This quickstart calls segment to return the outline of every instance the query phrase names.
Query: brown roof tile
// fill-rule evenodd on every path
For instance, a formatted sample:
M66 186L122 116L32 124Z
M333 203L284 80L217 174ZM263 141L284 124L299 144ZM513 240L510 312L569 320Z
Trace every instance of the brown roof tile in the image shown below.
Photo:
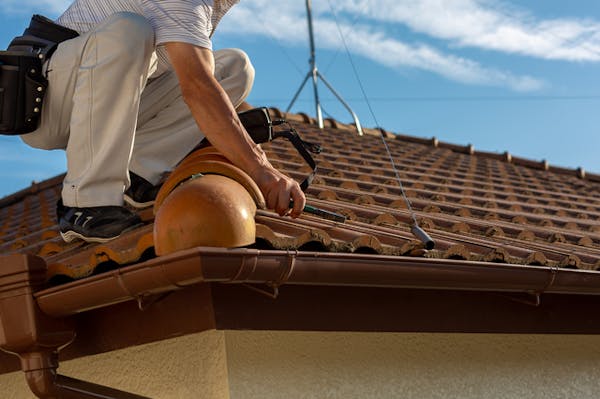
M600 175L552 166L545 161L528 160L510 155L476 151L473 146L445 143L438 140L385 133L405 189L420 224L438 244L434 250L426 251L410 232L411 217L382 145L379 129L365 129L365 136L357 136L353 127L329 119L322 131L312 124L312 119L305 114L289 114L289 118L305 140L322 144L323 152L316 157L318 173L307 193L309 204L347 216L346 223L331 222L306 213L295 221L267 211L257 213L257 248L377 254L549 266L593 270L600 268ZM152 210L141 211L141 216L146 225L118 239L102 245L63 242L59 236L54 213L62 176L58 176L0 200L0 252L5 253L23 252L44 257L49 265L48 275L56 282L69 278L80 278L114 268L139 262L154 256L152 237ZM306 165L286 141L276 140L263 146L273 164L299 179L307 173ZM279 110L272 110L279 117L283 116Z

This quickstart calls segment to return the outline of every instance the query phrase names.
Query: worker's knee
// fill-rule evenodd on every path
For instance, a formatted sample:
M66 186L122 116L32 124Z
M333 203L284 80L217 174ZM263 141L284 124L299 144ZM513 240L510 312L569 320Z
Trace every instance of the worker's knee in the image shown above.
M115 47L116 52L120 48L124 54L133 55L139 54L140 51L147 53L151 51L154 46L154 31L151 25L147 19L141 15L129 12L119 12L110 16L103 24L101 31L108 32L115 40L119 45Z
M219 74L221 78L232 77L236 79L236 80L243 81L245 85L249 85L251 86L254 80L255 72L254 68L248 55L243 50L232 48L230 49L226 49L218 50L214 52L216 68L216 74Z

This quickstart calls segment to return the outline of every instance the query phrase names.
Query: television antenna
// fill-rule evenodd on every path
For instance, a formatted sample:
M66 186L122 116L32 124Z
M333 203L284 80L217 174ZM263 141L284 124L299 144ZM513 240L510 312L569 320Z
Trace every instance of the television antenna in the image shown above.
M358 133L361 137L363 134L362 128L359 119L352 109L336 90L332 86L318 69L316 65L315 47L314 38L311 2L311 0L306 0L306 5L308 25L308 29L310 48L310 57L309 59L310 69L301 84L290 103L285 112L288 113L291 109L309 79L312 79L317 119L319 128L324 128L322 112L318 92L318 80L320 79L331 92L348 111L351 115L354 121Z

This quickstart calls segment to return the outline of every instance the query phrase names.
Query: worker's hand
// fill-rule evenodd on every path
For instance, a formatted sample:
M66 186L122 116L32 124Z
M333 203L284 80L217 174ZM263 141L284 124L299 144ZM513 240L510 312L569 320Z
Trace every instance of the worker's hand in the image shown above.
M294 218L299 217L306 203L306 198L299 185L296 181L280 172L269 165L269 166L256 169L250 173L251 176L262 192L268 208L273 209L281 216L288 214ZM290 212L290 201L293 201L293 208Z

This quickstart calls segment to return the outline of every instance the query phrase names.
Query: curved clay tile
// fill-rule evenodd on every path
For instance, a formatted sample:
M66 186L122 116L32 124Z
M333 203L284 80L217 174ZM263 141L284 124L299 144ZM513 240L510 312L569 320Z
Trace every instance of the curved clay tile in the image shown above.
M471 199L466 197L462 197L458 202L459 204L466 205L472 205L473 203Z
M496 209L498 208L498 204L496 202L492 201L489 201L484 204L484 208L491 209Z
M500 220L500 218L498 214L494 212L489 212L484 215L484 220L492 221L496 221Z
M567 243L567 241L564 235L559 233L553 233L549 236L548 240L549 242L554 243Z
M491 226L493 227L489 227L485 232L485 235L489 237L504 237L505 235L503 229L497 226Z
M318 198L321 200L337 200L339 199L337 195L334 191L330 190L323 190L318 194Z
M375 253L380 254L383 252L381 243L377 237L370 235L364 235L354 239L351 244L352 248L353 248L353 252L360 253Z
M229 247L238 247L252 244L255 240L255 223L256 203L250 194L243 185L228 177L208 174L185 182L168 194L156 213L154 225L155 249L158 256L199 246Z
M358 218L355 212L349 209L344 208L337 210L337 214L338 213L346 217L347 220L357 220Z
M559 263L559 266L567 268L571 268L576 269L580 268L582 266L582 262L580 258L577 256L573 254L568 254L570 255L564 257Z
M403 199L398 199L396 200L395 200L388 205L390 208L397 209L406 209L407 207L406 201Z
M483 256L483 260L487 262L502 263L515 263L512 258L507 251L503 248L494 248Z
M423 208L423 212L430 213L442 213L442 212L441 208L435 205L427 205L427 206Z
M563 209L560 209L556 211L555 215L559 217L568 217L568 213Z
M568 222L562 227L569 230L580 230L578 224L574 222Z
M326 174L329 175L327 176L338 178L342 178L344 177L344 173L338 170L333 170Z
M353 181L344 181L338 186L341 188L347 189L355 191L360 191L360 189L357 183Z
M417 198L419 197L416 191L415 191L411 189L407 189L409 190L405 190L405 195L410 198Z
M529 230L523 230L518 234L517 239L525 241L533 241L536 239L536 235L533 231Z
M316 228L314 228L296 237L295 242L295 247L299 250L326 250L332 245L332 240L328 233L323 230Z
M319 175L315 176L311 184L314 185L326 185L326 183L324 179L320 176Z
M435 223L431 219L424 217L422 217L418 219L418 223L420 227L427 230L430 229L435 229Z
M517 212L522 212L522 207L518 204L513 204L508 208L510 211Z
M539 222L539 224L540 226L545 227L554 227L554 223L550 220L548 219L544 219Z
M543 209L545 208L540 207L536 207L535 209L534 207L533 214L542 215L546 213L547 212Z
M381 185L374 186L376 187L372 189L373 192L377 194L388 194L388 190L385 186Z
M578 245L588 247L593 247L594 245L594 241L588 236L583 236L577 243Z
M537 251L532 253L525 259L525 264L530 265L546 266L549 262L544 253L540 252L541 251Z
M464 260L468 260L471 256L470 252L464 245L460 244L456 244L451 246L443 252L443 257L446 259Z
M373 220L373 224L378 225L388 225L395 226L400 224L400 223L392 214L388 213L383 213L378 216Z
M528 219L525 216L519 215L514 217L510 220L514 223L521 224L529 224L529 223Z
M62 246L54 242L48 242L43 245L40 249L37 254L37 256L44 257L54 255L59 253L63 250Z
M467 224L463 222L457 222L459 223L455 223L451 228L451 232L456 233L470 233L471 231L471 227Z
M354 200L354 204L355 203L359 205L376 205L377 203L374 198L369 195L361 195Z
M372 182L373 180L373 179L370 175L366 174L362 174L357 177L358 182L359 181L364 182Z
M19 239L14 241L13 242L10 246L11 251L16 251L23 248L27 247L29 244L23 239Z
M318 165L320 169L335 169L335 166L330 161L323 159L324 160L319 160L319 161Z
M465 208L459 208L454 214L457 216L463 217L467 218L472 216L471 211Z

